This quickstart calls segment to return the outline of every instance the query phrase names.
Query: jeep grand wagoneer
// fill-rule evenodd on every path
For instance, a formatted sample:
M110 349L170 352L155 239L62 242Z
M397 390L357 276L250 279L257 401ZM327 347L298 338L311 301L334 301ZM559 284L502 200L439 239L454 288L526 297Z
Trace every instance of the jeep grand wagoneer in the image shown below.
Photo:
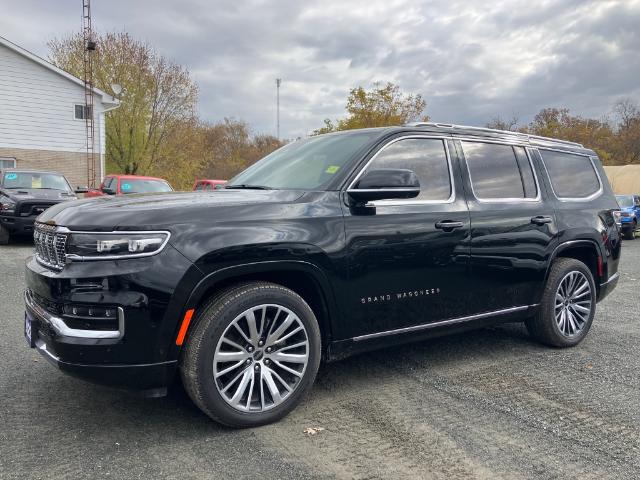
M552 347L570 347L582 342L593 322L597 304L617 285L621 235L612 213L619 208L595 152L578 144L510 132L420 122L402 127L357 130L310 137L286 145L244 171L218 191L111 196L55 205L39 217L35 233L35 254L26 262L26 341L62 370L97 382L140 389L159 394L179 375L193 401L213 419L232 426L253 426L275 421L294 409L313 382L321 359L332 360L361 351L499 322L523 321L534 338Z

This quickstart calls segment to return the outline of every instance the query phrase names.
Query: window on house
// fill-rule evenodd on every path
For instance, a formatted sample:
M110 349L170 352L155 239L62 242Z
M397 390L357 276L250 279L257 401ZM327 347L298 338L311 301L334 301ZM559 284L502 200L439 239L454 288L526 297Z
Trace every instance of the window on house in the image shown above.
M75 107L75 119L82 120L83 120L89 117L90 115L91 108L86 106L87 105L80 104L76 104Z
M0 169L16 168L16 159L11 157L0 157Z

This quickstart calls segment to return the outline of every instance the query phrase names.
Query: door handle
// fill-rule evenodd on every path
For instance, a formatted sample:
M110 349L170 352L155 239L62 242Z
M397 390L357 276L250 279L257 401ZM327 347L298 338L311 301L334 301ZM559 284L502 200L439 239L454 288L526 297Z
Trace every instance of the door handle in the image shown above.
M453 231L454 229L463 227L464 223L459 221L455 221L443 220L445 221L440 221L436 223L435 224L435 228L443 230L447 232Z
M552 223L553 221L552 217L548 216L539 215L531 218L531 223L538 224L536 225L541 225L549 223Z

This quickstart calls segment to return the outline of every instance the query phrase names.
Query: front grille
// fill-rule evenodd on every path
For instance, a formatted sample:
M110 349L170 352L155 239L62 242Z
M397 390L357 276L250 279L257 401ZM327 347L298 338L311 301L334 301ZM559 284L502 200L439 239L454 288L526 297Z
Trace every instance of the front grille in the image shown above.
M35 255L38 262L48 267L55 269L62 269L66 262L66 246L68 234L60 231L57 227L40 223L36 223L34 232Z
M16 213L22 216L31 216L40 214L53 205L54 205L58 202L24 202L24 201L20 203L19 211Z

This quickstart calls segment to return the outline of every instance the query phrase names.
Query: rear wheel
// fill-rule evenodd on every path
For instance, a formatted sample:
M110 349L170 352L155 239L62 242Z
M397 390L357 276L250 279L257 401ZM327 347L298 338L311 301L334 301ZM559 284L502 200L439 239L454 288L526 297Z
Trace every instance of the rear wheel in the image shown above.
M314 381L320 361L320 334L316 318L307 303L293 291L276 284L253 282L233 287L212 298L201 310L182 354L181 373L185 388L191 398L205 413L218 422L235 427L252 427L276 421L293 410Z
M0 245L5 245L9 244L10 236L9 232L4 226L0 225Z
M558 258L552 265L538 313L526 321L527 329L534 338L547 345L558 347L568 347L576 345L582 341L587 334L594 318L596 307L596 292L594 280L590 270L584 263L572 258Z

